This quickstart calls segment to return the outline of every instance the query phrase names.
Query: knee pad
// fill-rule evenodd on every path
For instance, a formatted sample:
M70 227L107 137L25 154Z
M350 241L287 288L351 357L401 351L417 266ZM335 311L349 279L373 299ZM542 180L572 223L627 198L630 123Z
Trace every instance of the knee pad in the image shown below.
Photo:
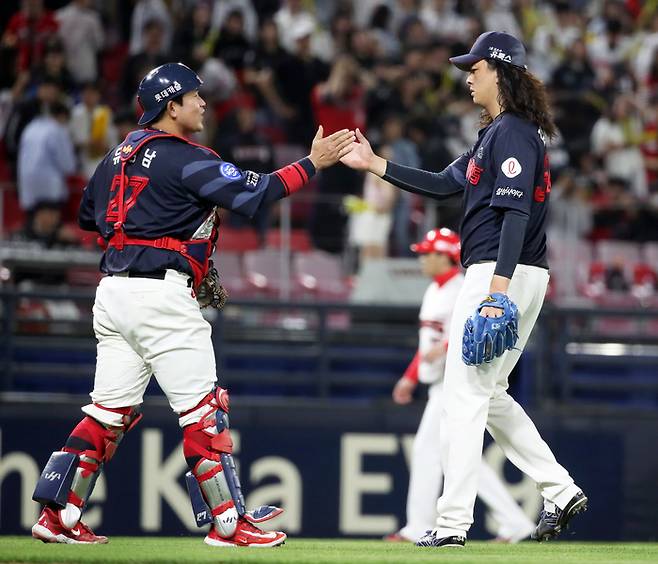
M91 414L83 419L73 430L61 452L56 452L52 454L36 486L33 499L41 503L58 507L60 520L66 528L73 528L78 522L104 463L111 459L125 433L134 427L142 417L136 408L105 408L96 404L84 407L83 411ZM104 421L99 421L95 416L99 411Z

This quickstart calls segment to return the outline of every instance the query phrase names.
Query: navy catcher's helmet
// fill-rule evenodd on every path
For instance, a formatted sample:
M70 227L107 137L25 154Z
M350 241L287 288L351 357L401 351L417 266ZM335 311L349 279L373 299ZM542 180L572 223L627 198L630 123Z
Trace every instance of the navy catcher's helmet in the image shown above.
M181 63L166 63L150 71L141 81L138 88L138 101L144 112L138 121L138 125L146 125L156 119L165 108L169 100L191 91L198 90L203 82L195 72L187 66Z

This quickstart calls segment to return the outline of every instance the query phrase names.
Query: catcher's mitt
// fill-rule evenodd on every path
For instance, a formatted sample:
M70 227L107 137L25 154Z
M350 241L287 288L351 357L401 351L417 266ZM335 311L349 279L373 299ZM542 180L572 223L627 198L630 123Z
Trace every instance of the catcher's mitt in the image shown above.
M501 293L494 293L487 297L480 303L475 312L466 322L464 328L462 354L464 364L477 366L485 362L490 362L515 346L518 338L518 310L516 305L505 295ZM504 313L498 317L484 317L479 314L482 308L487 306L501 308Z
M221 309L225 304L228 298L228 294L225 288L220 284L218 272L214 266L212 261L210 261L209 268L207 273L196 290L196 298L201 308L210 307Z

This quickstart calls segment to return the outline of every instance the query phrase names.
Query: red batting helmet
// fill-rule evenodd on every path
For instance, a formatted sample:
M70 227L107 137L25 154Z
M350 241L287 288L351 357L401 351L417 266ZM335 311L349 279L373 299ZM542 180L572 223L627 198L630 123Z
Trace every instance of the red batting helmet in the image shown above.
M460 259L460 254L461 248L459 236L452 230L444 228L434 229L428 232L423 240L410 246L412 251L419 254L423 254L435 252L447 254L455 263L459 263Z

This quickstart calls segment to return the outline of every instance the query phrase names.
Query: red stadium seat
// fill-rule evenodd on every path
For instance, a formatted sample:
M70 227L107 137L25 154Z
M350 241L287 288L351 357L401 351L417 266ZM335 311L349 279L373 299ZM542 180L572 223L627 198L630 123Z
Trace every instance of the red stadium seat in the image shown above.
M293 229L290 233L290 249L293 251L297 251L306 252L312 250L312 244L308 232L304 229ZM283 242L280 229L276 228L268 231L266 237L266 248L281 248Z
M220 226L217 247L220 252L227 251L242 252L259 249L260 247L260 241L257 232L250 228L242 228L238 229L229 227Z
M281 259L281 251L274 249L261 249L246 252L244 256L244 268L247 280L251 284L253 288L265 295L272 297L278 297L287 286L290 290L290 295L292 299L300 296L300 286L292 275L292 268L289 269L290 279L287 279Z
M615 264L613 263L623 264L629 275L633 265L641 261L640 245L632 242L611 240L601 240L596 243L596 259L606 264Z
M655 272L658 272L658 242L647 242L644 246L643 251L643 255L644 261L652 267Z
M350 294L350 287L342 271L341 258L322 251L312 251L312 252L296 254L293 260L294 270L297 281L307 294L320 299L344 301Z
M213 259L220 276L220 282L228 292L230 297L238 298L247 296L254 293L252 288L246 280L242 264L241 254L233 252L223 252L214 254Z

